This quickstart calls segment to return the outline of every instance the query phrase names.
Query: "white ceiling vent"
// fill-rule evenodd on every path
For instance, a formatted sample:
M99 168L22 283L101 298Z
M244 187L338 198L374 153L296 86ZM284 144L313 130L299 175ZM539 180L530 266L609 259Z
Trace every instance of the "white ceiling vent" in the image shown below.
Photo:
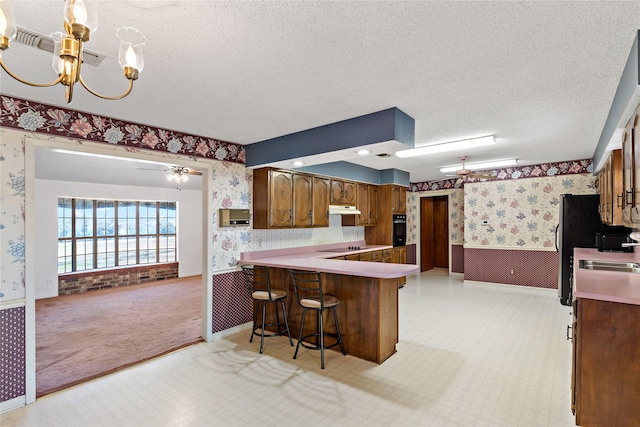
M52 53L54 52L54 42L52 38L18 27L16 36L14 41L23 44L37 48ZM105 58L105 56L83 49L83 63L94 66L98 66Z

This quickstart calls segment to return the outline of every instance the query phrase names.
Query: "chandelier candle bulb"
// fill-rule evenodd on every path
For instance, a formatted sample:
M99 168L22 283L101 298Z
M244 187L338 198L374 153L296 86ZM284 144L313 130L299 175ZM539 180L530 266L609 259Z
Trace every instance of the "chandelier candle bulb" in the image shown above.
M10 41L14 39L16 34L17 30L13 16L13 11L12 6L10 2L5 0L0 0L0 50L4 50L8 48Z

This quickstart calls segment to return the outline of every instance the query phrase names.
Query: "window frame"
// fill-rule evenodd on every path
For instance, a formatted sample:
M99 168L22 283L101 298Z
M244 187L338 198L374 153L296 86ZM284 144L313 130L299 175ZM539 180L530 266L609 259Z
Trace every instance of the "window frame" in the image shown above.
M62 201L71 200L71 236L61 236L61 230L65 230L64 226L60 227L61 222L68 218L59 211L57 216L58 224L58 274L66 274L78 272L122 267L177 262L178 230L177 224L178 214L178 201L144 201L122 200L96 199L65 197L58 197L58 210ZM135 234L121 234L119 228L119 203L130 205L132 202L135 206ZM78 236L78 220L85 220L77 217L77 204L79 200L90 203L92 215L92 235ZM113 234L99 235L98 226L98 206L100 202L107 202L113 210ZM92 249L91 258L93 267L78 269L79 243L91 241ZM129 263L130 255L125 258L125 262L120 262L120 242L123 238L128 239L135 238L135 263ZM147 214L143 219L146 225L155 219L155 233L141 233L141 225L140 210L141 204L152 207L146 209ZM155 239L154 249L144 249L155 252L155 260L150 260L148 255L141 260L141 239ZM168 232L172 227L166 226L165 232L161 232L161 219L167 220L167 224L173 223L173 232ZM161 207L167 212L173 211L174 215L160 217ZM161 237L166 243L165 253L161 255L160 246ZM104 266L98 266L98 260L101 255L105 258ZM104 242L105 251L99 251L99 242ZM71 242L71 254L66 253L68 242ZM113 240L113 251L109 251L109 239ZM109 262L109 253L114 253L112 265ZM64 254L60 253L61 244L65 249ZM127 216L126 220L131 221L131 217ZM149 211L153 211L153 215L149 215ZM126 252L132 252L128 247ZM85 258L84 266L88 264ZM71 266L68 270L69 259ZM173 254L172 260L169 254Z

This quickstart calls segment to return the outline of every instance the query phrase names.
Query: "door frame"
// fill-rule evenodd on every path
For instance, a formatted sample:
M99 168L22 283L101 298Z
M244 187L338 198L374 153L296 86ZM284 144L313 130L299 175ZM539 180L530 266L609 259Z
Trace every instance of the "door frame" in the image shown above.
M33 403L36 399L36 377L35 290L35 159L36 149L58 149L106 156L171 163L202 170L202 215L203 221L202 262L202 337L208 342L212 340L212 293L213 269L210 261L213 256L212 239L208 238L213 233L213 225L207 219L212 218L213 204L210 196L213 166L212 162L191 160L187 157L176 155L151 154L151 152L142 151L134 153L112 147L107 147L103 144L83 141L81 145L73 140L66 140L62 138L42 140L27 136L24 140L25 166L25 347L26 404Z
M448 192L445 193L433 192L438 194L431 194L419 197L417 202L418 218L416 221L418 240L419 244L416 245L416 260L421 267L422 261L422 229L421 225L422 221L422 199L425 198L447 197L447 204L449 215L451 211L451 194ZM447 232L449 237L448 239L448 253L449 259L448 274L452 275L452 251L451 230L451 221L447 217Z

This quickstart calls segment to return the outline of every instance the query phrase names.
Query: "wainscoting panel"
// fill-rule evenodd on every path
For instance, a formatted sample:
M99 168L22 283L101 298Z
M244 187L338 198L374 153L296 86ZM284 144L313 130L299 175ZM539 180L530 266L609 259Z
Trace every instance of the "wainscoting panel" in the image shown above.
M451 246L451 273L465 273L465 265L464 267L465 258L464 254L465 254L463 245L455 245L455 244Z
M0 402L4 402L26 394L26 369L25 365L26 361L25 348L25 306L4 309L0 310Z
M518 285L545 288L557 288L558 280L558 253L550 251L504 250L494 249L464 248L464 280Z
M253 303L246 288L242 271L235 271L213 275L212 331L214 333L219 332L242 324L251 321L253 317Z

